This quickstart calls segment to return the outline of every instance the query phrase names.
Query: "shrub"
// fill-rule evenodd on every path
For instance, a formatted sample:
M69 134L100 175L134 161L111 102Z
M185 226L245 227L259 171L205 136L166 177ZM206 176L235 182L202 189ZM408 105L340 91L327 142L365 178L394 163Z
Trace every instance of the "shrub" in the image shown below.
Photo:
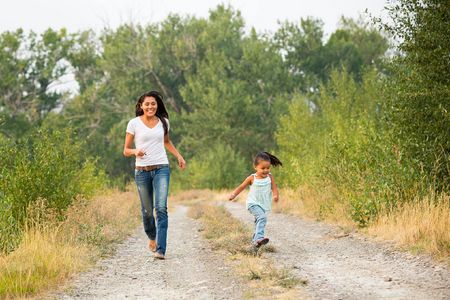
M2 213L0 217L0 251L12 251L18 242L27 213L27 207L33 202L41 198L45 200L49 207L59 212L63 212L77 195L91 196L98 189L104 186L106 181L103 172L96 167L96 161L83 152L83 143L75 138L69 130L63 131L38 131L27 137L17 141L10 141L4 140L0 141L0 206Z
M422 181L422 174L410 160L404 158L394 142L391 131L380 125L382 121L380 109L382 100L381 82L377 77L376 71L369 71L363 77L363 81L359 84L344 72L334 71L329 83L321 88L321 92L313 105L300 96L291 105L289 114L280 120L281 125L276 135L280 150L280 156L287 162L282 170L281 183L294 188L304 183L317 187L332 186L337 192L335 196L339 202L348 204L350 216L361 226L365 226L384 208L396 207L399 202L405 201L415 194L426 190L426 183Z

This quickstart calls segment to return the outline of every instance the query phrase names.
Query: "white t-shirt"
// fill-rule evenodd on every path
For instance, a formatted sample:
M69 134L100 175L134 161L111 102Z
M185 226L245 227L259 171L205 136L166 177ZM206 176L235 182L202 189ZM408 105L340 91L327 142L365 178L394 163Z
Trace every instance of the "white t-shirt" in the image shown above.
M144 124L140 117L136 117L128 122L126 132L130 134L134 135L134 141L136 149L142 149L145 153L145 155L141 157L136 157L136 166L146 166L164 164L169 164L164 145L164 128L160 119L154 128L150 128ZM168 119L165 119L169 130L170 127Z

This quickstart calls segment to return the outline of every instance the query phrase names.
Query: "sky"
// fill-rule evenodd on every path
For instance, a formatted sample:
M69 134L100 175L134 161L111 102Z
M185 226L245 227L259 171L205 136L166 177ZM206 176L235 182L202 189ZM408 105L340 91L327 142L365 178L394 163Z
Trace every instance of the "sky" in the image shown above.
M99 31L105 27L115 28L121 24L130 22L143 24L148 23L160 22L170 13L177 13L183 15L194 15L198 17L207 17L209 10L220 4L230 5L234 8L240 10L245 21L247 30L253 27L259 32L274 31L278 28L278 20L299 21L301 17L313 16L324 21L324 31L328 35L336 29L339 20L342 15L355 18L366 9L375 16L384 16L383 9L386 4L387 0L271 0L224 0L220 1L208 0L95 0L0 0L0 32L19 28L41 32L48 28L58 29L64 27L71 32L88 29Z

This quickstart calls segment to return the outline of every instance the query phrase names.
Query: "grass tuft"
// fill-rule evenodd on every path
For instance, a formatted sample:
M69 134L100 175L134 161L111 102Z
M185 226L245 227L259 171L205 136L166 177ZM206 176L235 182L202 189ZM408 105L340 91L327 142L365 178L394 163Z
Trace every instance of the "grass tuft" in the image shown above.
M397 207L389 212L382 213L368 229L369 234L385 239L393 240L399 245L414 251L430 253L439 259L449 259L450 255L450 196L445 194L437 195L430 193L428 197L424 199L416 199L413 201Z

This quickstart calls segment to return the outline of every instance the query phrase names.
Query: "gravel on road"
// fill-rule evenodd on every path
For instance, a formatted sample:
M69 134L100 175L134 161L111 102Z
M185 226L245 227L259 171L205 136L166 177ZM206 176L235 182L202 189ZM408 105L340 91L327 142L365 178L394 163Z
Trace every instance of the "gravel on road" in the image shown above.
M278 251L266 254L278 265L291 270L296 277L309 281L306 288L310 295L317 299L450 299L450 273L447 265L438 263L426 256L419 256L399 251L387 243L376 242L356 233L344 234L339 227L283 214L271 213L268 217L266 235ZM229 202L224 205L235 217L252 226L253 218L242 203Z

